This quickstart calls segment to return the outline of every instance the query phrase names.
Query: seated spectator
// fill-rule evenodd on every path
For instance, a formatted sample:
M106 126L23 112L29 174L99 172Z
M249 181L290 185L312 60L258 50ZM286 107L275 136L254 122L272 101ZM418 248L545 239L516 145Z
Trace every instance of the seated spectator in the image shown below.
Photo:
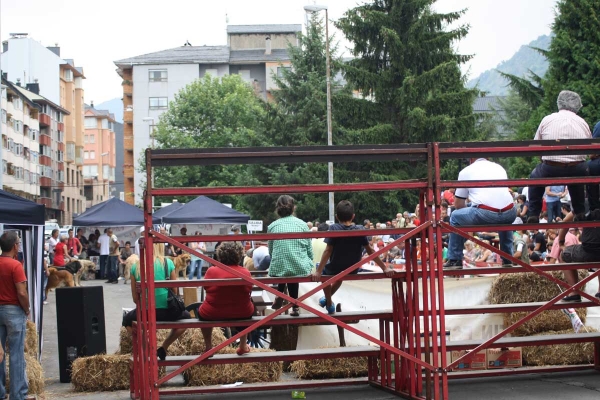
M464 257L465 260L472 263L473 262L477 259L480 253L480 251L476 247L472 241L468 240L469 241L466 241L464 246L466 251Z
M560 241L558 238L558 234L557 232L555 236L551 246L551 250L548 254L546 260L550 264L552 264L561 262L561 258L560 256L561 250ZM566 233L565 238L565 247L578 245L580 243L578 238L573 234L574 228L570 228L568 232Z
M513 256L518 259L528 264L529 264L529 252L527 248L527 244L523 236L524 235L515 235L514 244L514 251Z
M533 262L538 262L542 261L542 259L541 254L535 251L535 245L534 243L530 243L528 246L529 256L530 261Z
M269 269L271 258L269 254L268 244L265 242L258 242L257 247L253 250L252 257L253 265L256 270L265 271ZM326 223L321 225L327 225Z
M198 311L199 319L207 321L249 319L254 315L254 306L251 300L252 284L246 282L240 285L232 286L205 286L206 297ZM218 249L218 260L222 263L249 277L251 276L249 271L239 266L244 254L244 249L239 242L222 242ZM217 266L211 266L206 273L203 279L233 279L238 277ZM205 351L212 349L212 328L201 328L205 344ZM237 350L238 355L243 355L251 351L247 343L247 335L240 337L240 344Z
M496 261L496 254L490 250L486 248L483 248L481 253L475 261L477 263L482 262L491 263L495 263ZM484 243L489 244L491 244L487 241L484 241Z
M528 209L529 209L527 201L525 195L519 195L517 198L517 216L521 218L522 220L526 220L527 219Z
M363 247L367 254L372 255L375 251L369 243L366 236L353 236L351 237L329 238L324 239L327 246L322 256L319 266L312 275L313 281L320 282L322 274L329 275L336 275L346 270L360 261ZM352 222L355 216L353 204L346 200L341 200L336 207L336 217L339 222L330 226L330 231L343 231L362 230L363 226L357 226ZM324 295L319 301L320 306L326 308L328 314L334 314L336 310L332 297L342 285L342 281L338 281L333 284L323 289ZM388 277L393 276L394 270L386 266L379 258L373 259ZM358 273L358 268L351 273Z

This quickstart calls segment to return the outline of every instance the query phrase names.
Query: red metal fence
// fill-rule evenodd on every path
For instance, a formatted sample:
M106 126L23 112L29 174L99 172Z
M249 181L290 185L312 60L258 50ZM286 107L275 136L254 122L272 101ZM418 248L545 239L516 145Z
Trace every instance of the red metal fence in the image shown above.
M466 374L449 373L453 367L480 349L534 344L532 338L506 338L507 334L544 310L562 308L557 302L571 290L575 290L600 274L596 272L573 287L551 276L547 271L558 269L590 268L590 264L580 265L533 267L507 254L499 254L520 267L512 268L480 268L476 274L535 272L565 288L565 292L544 304L483 306L460 309L446 309L444 303L444 276L471 275L472 271L464 270L444 271L442 267L442 234L450 232L465 236L481 227L463 227L457 229L441 221L441 189L464 186L461 182L440 180L441 161L466 157L509 157L548 154L577 154L600 153L600 145L591 141L466 143L437 143L384 146L379 145L288 148L262 148L146 150L147 182L152 182L152 170L156 167L201 165L402 161L427 165L428 177L419 180L353 184L246 187L148 188L145 197L145 245L141 260L141 280L138 286L142 296L135 328L131 383L132 398L157 399L160 394L177 394L297 388L367 383L408 398L448 399L448 378L536 372L532 369L504 370ZM272 284L284 282L311 282L309 277L281 278L248 278L232 269L189 248L186 243L198 241L220 241L226 239L225 235L168 237L153 230L151 205L153 196L200 195L234 195L368 191L415 190L419 192L421 225L413 229L371 230L369 234L388 234L400 233L404 235L342 273L332 277L324 277L321 283L296 300L272 288ZM234 387L161 388L161 385L191 366L234 362L291 361L299 359L328 358L359 355L368 357L369 370L367 379L284 382ZM239 285L244 281L283 298L289 303L271 315L246 321L212 322L188 320L156 324L154 289L161 287L187 287L213 285ZM329 315L302 302L326 286L340 280L387 279L383 274L348 275L353 271L401 242L407 250L405 272L399 272L391 279L392 309L373 312L354 312ZM348 348L343 353L322 349L254 354L233 359L214 354L244 334L261 327L280 324L334 324L356 334L376 346L369 348ZM246 327L225 342L198 356L160 362L156 359L156 329L160 328L232 326ZM154 242L170 243L239 277L226 280L154 281L153 265L144 261L153 259L152 246ZM488 341L446 342L446 315L517 311L532 312ZM562 183L600 183L599 177L579 178L469 182L469 187L544 185ZM595 343L595 365L568 367L573 371L585 368L600 368L600 334L581 334L539 338L535 342L552 344L588 341ZM323 237L362 236L364 231L241 235L236 240L268 240ZM355 328L350 322L359 319L379 319L379 338ZM303 308L308 314L295 319L282 316L293 304ZM447 350L474 350L453 363L446 358ZM177 365L177 369L159 377L157 368L162 365ZM600 300L579 291L587 300L582 306L598 306ZM496 226L485 230L513 230L513 226ZM547 372L568 368L554 367L539 370ZM420 260L417 259L417 239L420 239ZM587 224L548 224L562 227ZM491 247L476 240L482 247Z

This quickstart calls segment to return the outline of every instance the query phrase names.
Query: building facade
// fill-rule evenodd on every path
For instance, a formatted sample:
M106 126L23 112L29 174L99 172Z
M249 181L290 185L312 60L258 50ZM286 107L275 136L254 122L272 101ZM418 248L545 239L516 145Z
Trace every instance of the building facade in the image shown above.
M114 116L105 110L97 110L92 106L85 106L85 130L83 152L83 164L84 191L86 202L86 208L102 202L114 196L115 186L116 148L114 125L115 123Z
M20 82L22 87L30 88L32 93L51 104L48 115L55 118L47 128L47 132L52 141L41 145L49 147L49 152L56 152L56 158L50 161L50 165L41 164L52 168L54 164L63 169L54 171L60 175L61 180L56 180L59 186L52 186L50 196L44 188L49 188L42 185L40 191L40 202L52 205L50 214L60 214L56 218L60 224L67 225L72 224L73 215L85 212L85 202L82 171L83 165L84 107L83 81L85 78L82 67L76 67L73 59L61 59L59 45L47 47L23 34L12 34L10 39L2 43L3 51L1 61L3 71L11 82ZM46 127L40 119L41 131L46 132ZM46 178L51 178L44 175L42 182L48 183ZM52 111L53 106L59 107ZM40 141L48 142L47 138Z
M290 62L287 49L290 44L298 46L298 34L302 29L301 25L230 25L227 29L227 46L184 46L117 61L118 72L123 79L124 127L124 136L123 143L125 152L123 165L124 185L124 200L131 204L141 204L145 174L138 171L139 160L145 149L153 146L151 132L178 92L191 82L208 74L219 77L230 74L238 74L255 89L256 93L265 100L270 100L272 90L277 89L272 76L280 72L278 68L290 68Z
M39 125L40 106L31 101L18 90L13 84L2 78L0 117L0 131L2 139L1 151L2 165L2 189L9 192L33 201L37 200L40 195L39 154L40 147L39 138L40 134Z

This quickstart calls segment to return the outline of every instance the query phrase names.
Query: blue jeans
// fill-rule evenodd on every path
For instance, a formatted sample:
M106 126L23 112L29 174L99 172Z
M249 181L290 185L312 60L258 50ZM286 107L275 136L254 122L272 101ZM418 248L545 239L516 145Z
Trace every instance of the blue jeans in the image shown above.
M99 266L100 276L101 280L106 278L108 273L107 270L108 258L110 257L107 255L100 255L99 258Z
M11 400L22 400L27 396L28 390L28 380L26 374L26 367L24 353L24 347L26 327L26 314L20 306L12 305L0 305L0 344L5 349L9 346L10 364L10 369L9 373L10 383L10 396ZM6 395L6 390L5 386L6 378L6 354L0 366L0 399Z
M117 281L118 277L118 256L114 256L110 255L112 256L108 256L108 269L107 273L108 277L108 280L113 281Z
M482 209L474 206L455 210L450 217L450 225L458 227L462 226L477 225L489 225L512 224L516 218L516 208L514 207L510 210L500 213ZM457 234L450 233L448 249L448 260L462 260L465 238ZM513 253L513 231L499 231L500 250L512 255ZM510 261L502 259L504 263L510 263Z
M561 215L561 207L562 203L559 201L554 201L552 202L547 202L547 204L548 222L552 222L556 217L560 217Z
M196 274L198 279L202 279L202 270L203 260L199 259L195 259L191 261L189 268L189 272L188 277L189 279L193 279Z
M542 163L538 164L529 177L532 179L543 178L570 177L582 177L589 176L589 170L588 163L583 161L576 165L563 167L553 166ZM529 203L528 216L539 217L542 210L542 201L545 191L545 186L530 186L528 191ZM574 214L585 213L585 192L584 185L568 185L569 194L571 195L572 206Z

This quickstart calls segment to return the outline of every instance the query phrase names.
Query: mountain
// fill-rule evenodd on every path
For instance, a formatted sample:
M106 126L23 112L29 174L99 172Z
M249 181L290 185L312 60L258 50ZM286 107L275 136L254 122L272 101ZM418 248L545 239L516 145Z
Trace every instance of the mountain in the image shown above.
M484 72L478 77L469 81L466 85L471 88L477 86L480 91L484 91L491 96L504 96L508 94L509 88L507 87L508 81L499 74L496 70L522 77L528 75L528 69L541 76L545 74L548 68L548 63L545 57L533 48L539 48L545 50L549 49L551 40L551 36L547 35L543 35L538 38L527 45L521 47L517 53L510 59L499 64L495 69L491 69Z
M124 122L123 121L123 103L121 98L114 98L116 99L109 100L102 103L96 104L94 106L95 109L102 110L107 110L115 115L115 120L120 123Z

